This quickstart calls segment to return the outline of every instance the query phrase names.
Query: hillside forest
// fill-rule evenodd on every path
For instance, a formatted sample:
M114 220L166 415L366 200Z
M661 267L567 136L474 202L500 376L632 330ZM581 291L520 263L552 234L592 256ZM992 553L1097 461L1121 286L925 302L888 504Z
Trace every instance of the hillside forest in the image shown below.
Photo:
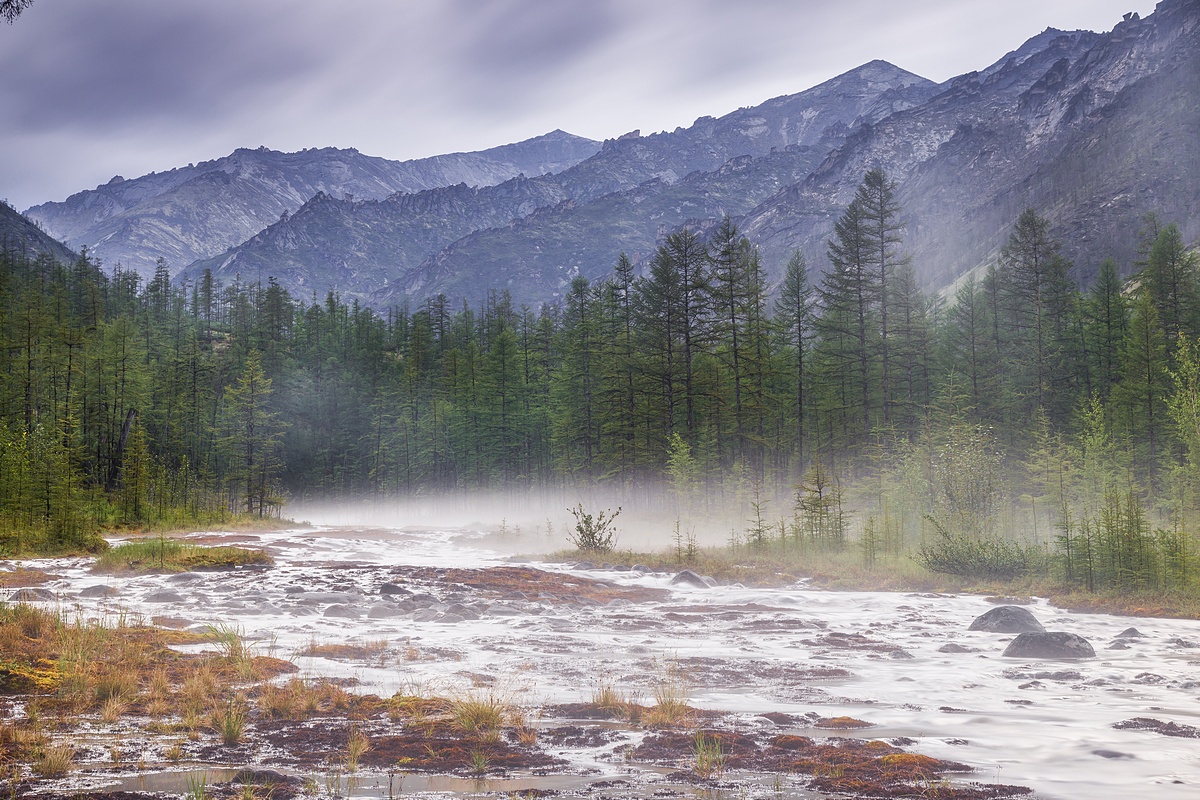
M481 489L520 495L567 487L604 487L631 503L657 504L673 515L734 513L738 546L860 550L865 560L908 553L933 570L1006 578L1039 569L1083 590L1170 590L1194 586L1200 511L1200 267L1174 224L1145 216L1134 265L1104 262L1091 286L1081 286L1037 209L1023 212L992 264L937 296L923 292L904 247L904 214L886 173L868 171L827 246L828 264L812 265L794 253L779 284L768 286L758 251L728 218L707 230L684 228L667 236L641 269L620 253L606 281L571 280L561 302L530 309L497 290L478 308L440 296L420 306L374 311L336 296L295 298L275 283L173 283L163 261L150 280L82 254L72 265L7 249L0 257L0 547L9 554L70 551L94 546L103 527L178 527L243 515L276 516L288 497L400 496Z

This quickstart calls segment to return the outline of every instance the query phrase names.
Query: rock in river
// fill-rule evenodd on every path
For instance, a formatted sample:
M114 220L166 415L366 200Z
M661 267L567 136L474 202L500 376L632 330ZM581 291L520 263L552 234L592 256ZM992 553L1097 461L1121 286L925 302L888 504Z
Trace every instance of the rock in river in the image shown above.
M9 602L43 602L54 601L56 598L54 593L46 589L38 587L27 587L18 589L10 594L9 598Z
M700 588L711 588L715 580L711 584L712 578L707 579L690 570L683 570L674 576L670 582L673 585L688 585Z
M1059 631L1049 632L1023 632L1011 642L1003 653L1003 657L1056 659L1078 659L1095 657L1095 651L1089 642L1077 634Z
M1020 633L1033 632L1044 633L1045 629L1029 610L1020 606L1007 605L994 608L976 618L968 629L972 631L984 631L998 633Z

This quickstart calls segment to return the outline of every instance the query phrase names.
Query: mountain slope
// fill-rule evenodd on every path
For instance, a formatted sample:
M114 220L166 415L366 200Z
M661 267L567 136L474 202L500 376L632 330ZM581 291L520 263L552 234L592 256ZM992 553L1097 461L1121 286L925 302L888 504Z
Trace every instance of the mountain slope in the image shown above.
M76 259L77 255L64 245L44 232L28 219L4 202L0 201L0 251L23 253L32 258L45 255L63 263L70 263Z
M476 188L460 185L412 194L395 194L383 200L357 202L319 193L292 215L270 226L241 246L221 256L193 263L177 277L195 281L208 269L225 284L240 276L242 280L266 282L270 276L298 298L321 297L333 289L347 296L364 296L362 286L383 287L398 274L417 266L427 252L436 251L482 227L508 224L511 220L565 199L555 182L520 177L494 187Z
M522 174L536 175L560 171L597 152L600 144L556 130L541 137L474 153L460 153L402 162L363 155L356 150L314 149L294 153L241 149L223 158L127 180L116 176L108 184L76 194L62 202L41 204L25 213L74 247L86 246L100 259L149 273L160 256L174 269L219 253L246 240L318 193L378 200L399 191L414 192L461 183L478 186L495 184Z
M936 84L878 60L799 94L782 97L714 119L704 116L689 128L642 137L636 132L605 142L599 153L560 173L483 188L468 198L458 189L436 189L412 204L394 197L379 203L328 204L275 224L262 235L217 258L193 264L183 275L193 279L208 267L221 279L272 275L289 290L321 293L330 288L377 303L447 291L476 297L494 285L532 292L530 300L552 296L563 269L593 276L609 271L618 249L642 250L652 247L659 228L677 226L693 215L748 210L775 190L807 174L854 127L923 102L936 91ZM738 171L739 181L730 184L722 167L733 158L767 159L762 168ZM641 202L682 183L679 198L668 194L654 211ZM438 255L456 239L470 234L470 243ZM556 263L550 252L571 252L570 263ZM471 253L490 252L486 264L471 262ZM704 174L722 186L707 192ZM448 221L437 215L446 207L457 217ZM500 227L494 242L480 231ZM411 219L386 216L389 211L417 215ZM524 274L521 281L498 273ZM461 232L452 239L440 238L453 231ZM405 274L425 262L415 274Z
M923 106L904 111L856 133L809 178L766 201L742 220L747 233L764 247L769 263L780 264L793 247L806 251L811 264L825 265L824 244L866 169L882 165L896 182L907 225L906 247L925 286L938 288L994 258L1018 215L1028 206L1049 217L1068 257L1075 261L1077 279L1086 283L1106 256L1130 263L1141 215L1154 210L1164 220L1177 220L1189 240L1200 236L1200 57L1200 5L1191 0L1167 0L1148 18L1123 21L1109 34L1074 33L1039 37L1049 41L1042 50L958 79Z

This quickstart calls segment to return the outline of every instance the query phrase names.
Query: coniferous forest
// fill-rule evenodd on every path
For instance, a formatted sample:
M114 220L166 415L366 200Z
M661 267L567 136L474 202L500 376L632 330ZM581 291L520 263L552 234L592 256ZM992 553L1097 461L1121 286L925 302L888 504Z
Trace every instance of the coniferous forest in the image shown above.
M1093 284L1082 287L1036 208L1022 213L994 262L938 296L924 292L904 248L904 211L886 174L869 171L827 245L827 264L809 264L796 252L773 284L756 248L728 218L711 230L671 232L641 269L622 253L603 282L575 277L560 303L530 309L500 291L475 308L441 296L419 306L372 310L338 299L292 297L275 283L173 283L164 262L151 279L82 256L70 266L8 250L0 256L0 487L0 527L9 553L89 547L101 527L192 524L233 514L276 515L286 498L424 494L481 488L521 494L572 486L609 487L619 495L696 510L740 508L743 545L860 549L866 559L909 552L931 570L1008 578L1035 568L1084 589L1176 589L1192 585L1200 504L1200 266L1173 223L1145 217L1135 264L1103 263Z

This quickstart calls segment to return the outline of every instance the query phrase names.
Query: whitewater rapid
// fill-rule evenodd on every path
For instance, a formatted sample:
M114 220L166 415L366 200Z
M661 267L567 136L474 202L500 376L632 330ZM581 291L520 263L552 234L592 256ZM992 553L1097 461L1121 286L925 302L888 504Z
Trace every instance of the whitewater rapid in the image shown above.
M383 584L404 585L396 567L511 567L512 556L487 544L482 534L466 530L329 527L275 532L194 534L199 541L266 548L276 558L274 568L110 578L92 573L83 558L24 562L60 576L46 586L64 611L90 617L138 617L178 627L233 626L260 652L293 659L304 675L352 679L356 690L388 696L397 691L451 694L485 686L527 706L587 701L603 681L650 699L655 677L667 664L685 676L694 706L731 713L751 727L767 712L855 717L873 725L853 736L914 740L906 749L975 766L973 780L1029 786L1047 800L1152 798L1190 800L1200 789L1200 740L1113 726L1137 717L1200 727L1200 622L1070 613L1041 602L1029 607L1047 629L1075 632L1092 642L1098 656L1085 661L1028 661L1000 656L1011 636L966 630L973 619L994 606L982 597L822 591L800 585L774 589L721 586L706 588L671 585L671 574L577 568L571 564L530 564L560 574L563 581L583 576L609 585L665 590L664 599L638 603L555 603L539 597L485 598L452 586L409 586L403 603L381 594ZM378 653L359 662L300 655L313 644L374 643ZM606 769L606 753L576 755L590 760L589 768ZM855 635L862 648L838 647L838 634ZM1143 637L1118 639L1118 633L1135 626ZM828 677L799 681L804 670Z

